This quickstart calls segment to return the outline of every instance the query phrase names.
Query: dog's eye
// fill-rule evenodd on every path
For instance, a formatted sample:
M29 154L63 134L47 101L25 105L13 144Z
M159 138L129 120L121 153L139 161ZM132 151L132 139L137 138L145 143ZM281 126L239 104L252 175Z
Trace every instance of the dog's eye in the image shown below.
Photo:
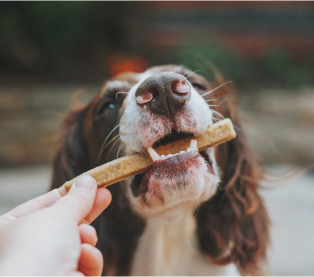
M101 115L107 112L111 112L109 111L112 110L116 107L116 104L112 102L108 101L104 101L104 102L99 104L97 109L96 111L97 115Z
M198 83L192 83L192 85L195 89L200 90L206 90L206 88L202 85Z
M115 108L115 104L113 103L108 103L107 106L108 109L114 109Z

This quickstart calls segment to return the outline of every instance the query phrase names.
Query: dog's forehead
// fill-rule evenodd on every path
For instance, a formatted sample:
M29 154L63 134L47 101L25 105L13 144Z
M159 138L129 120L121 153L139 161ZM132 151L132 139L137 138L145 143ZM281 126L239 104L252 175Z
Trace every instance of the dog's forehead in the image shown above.
M131 89L130 88L135 84L124 80L113 79L115 80L110 80L105 83L100 92L100 97L106 97L113 98L117 98L117 93L120 92L127 92Z

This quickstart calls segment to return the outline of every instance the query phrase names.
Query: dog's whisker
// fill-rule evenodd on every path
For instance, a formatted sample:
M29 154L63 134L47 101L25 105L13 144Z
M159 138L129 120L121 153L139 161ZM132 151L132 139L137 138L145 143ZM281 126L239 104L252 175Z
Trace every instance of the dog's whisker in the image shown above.
M222 114L214 110L211 110L213 113L214 114L217 116L219 117L217 118L221 117L222 119L225 118Z
M222 188L219 183L217 183L217 187L220 189L222 189Z
M196 70L192 72L187 76L183 76L187 79L192 75L195 75L197 71L198 72L201 72L201 70ZM187 74L187 73L186 72L186 74Z
M103 150L104 146L112 133L121 125L119 123L117 126L113 128L111 132L109 133L104 141L104 142L101 147L100 154Z
M189 73L187 72L185 73L183 72L180 74L186 78L188 78L185 76Z
M187 71L185 71L180 74L182 75L186 78L188 78L192 73L193 75L193 72L191 73Z
M102 153L111 142L120 137L120 134L119 134L116 136L108 142L102 150L101 149L100 156Z
M116 94L116 98L117 100L117 95L121 93L129 94L127 93L129 92L117 92Z
M114 146L119 140L120 138L120 134L119 136L113 144L109 152L107 158L107 162L109 159L109 157L112 150ZM116 135L115 139L117 137Z
M205 101L206 102L217 101L218 103L218 100L216 99L210 99Z
M242 129L237 126L234 124L233 125L234 127L237 131L242 132Z
M232 83L232 81L227 81L229 82L226 82L211 90L201 95L203 97L211 93L224 86L227 84Z
M215 123L221 120L215 116L212 117L212 118L214 122Z
M220 107L220 105L207 105L210 107Z
M123 143L121 142L118 149L117 154L117 158L119 158L119 155L121 150L123 146Z

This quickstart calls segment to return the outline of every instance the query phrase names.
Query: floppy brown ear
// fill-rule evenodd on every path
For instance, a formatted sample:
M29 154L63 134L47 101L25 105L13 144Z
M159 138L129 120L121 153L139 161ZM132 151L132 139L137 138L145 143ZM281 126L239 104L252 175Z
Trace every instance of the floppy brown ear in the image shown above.
M263 275L262 265L266 258L266 252L269 241L269 219L263 203L257 191L258 187L258 183L262 175L255 158L248 145L247 140L241 125L241 121L231 101L225 99L220 101L218 110L225 117L231 118L236 130L237 137L229 142L217 147L216 152L217 161L221 171L221 182L215 196L201 205L196 215L197 223L197 230L198 238L201 249L209 258L215 264L222 265L234 262L242 275ZM215 99L221 99L222 93L218 91L212 97Z
M62 128L59 137L59 148L54 159L53 164L53 168L52 189L60 187L63 183L88 170L89 168L89 161L87 153L86 146L83 135L83 124L86 112L86 109L81 109L71 113L67 115L63 122Z

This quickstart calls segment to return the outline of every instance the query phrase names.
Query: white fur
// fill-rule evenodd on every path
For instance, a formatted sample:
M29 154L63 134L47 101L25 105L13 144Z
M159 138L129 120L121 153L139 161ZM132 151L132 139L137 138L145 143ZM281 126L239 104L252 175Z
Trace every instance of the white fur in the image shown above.
M148 71L140 75L140 81L134 86L130 90L126 99L125 109L120 122L120 137L126 148L126 153L131 154L145 150L160 138L171 132L171 122L165 117L151 113L146 106L142 108L137 104L135 94L137 89L143 81L144 81L153 74ZM191 87L191 98L182 109L181 111L177 113L174 119L178 127L178 131L191 132L197 135L201 135L212 122L213 115L205 101L186 79ZM197 126L191 126L194 121Z
M141 276L162 275L179 275L183 276L192 275L196 276L205 275L225 275L234 276L239 274L234 263L227 266L219 266L211 264L207 258L200 252L195 232L196 226L196 222L194 216L192 215L193 207L192 203L179 206L169 211L166 217L164 214L151 217L146 221L146 229L140 239L133 262L131 270L131 275Z
M163 176L163 172L158 172L158 167L152 173L148 183L144 201L143 195L136 197L132 194L131 184L133 177L126 181L127 196L134 211L146 219L146 225L144 233L140 238L132 264L131 275L239 275L235 265L217 266L210 263L206 256L201 253L197 242L196 231L196 223L193 212L199 204L211 198L216 192L219 181L219 174L214 155L214 149L210 148L206 150L212 162L213 174L208 169L205 161L201 156L197 156L196 163L186 168L187 174L178 174L174 176ZM120 131L121 139L125 146L127 155L145 150L167 134L171 132L172 127L170 120L164 116L153 114L146 106L141 107L136 103L135 94L137 89L143 81L153 75L149 70L139 75L140 81L130 90L126 99L124 112L120 122ZM179 132L192 132L197 136L202 134L213 121L213 113L204 100L186 79L191 87L191 98L180 111L175 115L174 120Z

